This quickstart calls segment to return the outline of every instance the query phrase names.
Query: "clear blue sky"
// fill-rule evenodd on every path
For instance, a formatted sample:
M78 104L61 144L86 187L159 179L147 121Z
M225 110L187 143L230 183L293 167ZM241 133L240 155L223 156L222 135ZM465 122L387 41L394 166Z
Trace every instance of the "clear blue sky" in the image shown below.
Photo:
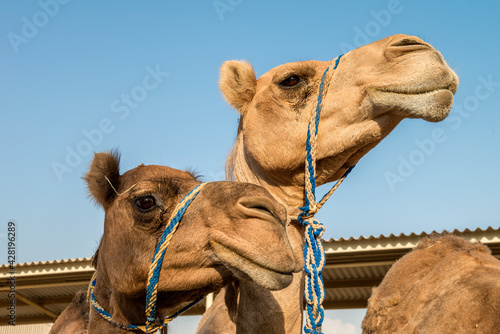
M0 137L1 163L0 220L4 230L0 232L0 241L5 248L7 221L14 220L18 227L18 262L92 256L102 232L104 214L88 200L84 183L81 179L91 160L90 152L119 148L122 153L122 171L143 163L195 168L209 180L222 180L225 158L235 137L238 114L226 104L217 88L218 68L227 59L246 59L253 64L258 76L281 63L309 59L328 60L349 49L396 33L418 35L439 49L461 80L449 121L434 124L408 119L364 158L318 216L327 227L326 238L350 237L499 226L500 150L500 68L498 58L500 41L499 4L493 1L483 2L458 1L450 2L396 0L382 1L209 1L176 1L167 3L130 1L110 2L88 1L46 6L36 2L3 2L0 14ZM417 144L430 138L436 129L444 130L446 139L425 153ZM400 182L391 185L386 181L387 172L397 174L403 161L416 161ZM160 72L156 81L146 82L150 90L144 89L143 78L151 71ZM134 93L138 100L127 105L121 95ZM72 156L67 163L68 151L77 151L78 157ZM67 167L57 175L54 165ZM101 137L91 131L100 127ZM92 142L84 134L93 133Z

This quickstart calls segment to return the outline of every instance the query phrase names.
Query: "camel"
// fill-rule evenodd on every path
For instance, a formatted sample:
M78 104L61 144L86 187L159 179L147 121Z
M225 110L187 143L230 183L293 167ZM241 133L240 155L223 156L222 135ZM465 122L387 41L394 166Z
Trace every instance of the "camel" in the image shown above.
M73 299L71 304L61 313L53 325L49 333L50 334L88 334L89 309L89 305L87 301L87 292L79 291Z
M405 118L417 118L432 122L443 121L449 114L458 85L458 77L448 66L440 53L430 45L417 37L399 34L391 36L356 49L342 56L336 69L327 74L317 141L317 184L321 185L337 180L383 139ZM220 69L220 88L228 103L239 111L240 117L236 141L226 163L226 179L263 185L279 201L285 205L293 223L287 226L287 232L297 259L303 256L303 227L295 221L304 203L304 176L306 136L309 120L316 105L321 77L332 61L305 61L289 63L273 68L257 79L251 65L245 61L226 61ZM204 315L197 329L197 333L300 333L302 328L304 276L302 272L294 275L294 280L288 288L273 292L261 288L252 282L241 282L237 291L225 289L216 297L212 306Z
M295 260L286 233L287 216L284 206L278 203L267 190L257 185L224 181L207 183L187 209L169 245L162 263L158 284L158 294L157 315L159 319L176 312L182 304L196 299L237 280L252 280L265 289L278 290L290 285L293 277L292 273L301 271ZM190 191L200 183L192 174L163 166L141 165L120 175L118 153L97 153L85 178L91 196L105 211L104 232L93 262L96 269L95 298L102 308L111 314L115 322L122 324L144 324L146 320L145 312L146 288L148 273L155 249L176 204ZM92 308L89 323L89 333L131 333L112 324Z
M491 251L485 245L471 243L461 238L449 235L437 238L427 238L421 241L415 249L396 262L391 268L380 285L374 289L368 303L367 312L362 324L364 334L404 333L453 334L479 333L483 334L500 333L500 261L491 255Z

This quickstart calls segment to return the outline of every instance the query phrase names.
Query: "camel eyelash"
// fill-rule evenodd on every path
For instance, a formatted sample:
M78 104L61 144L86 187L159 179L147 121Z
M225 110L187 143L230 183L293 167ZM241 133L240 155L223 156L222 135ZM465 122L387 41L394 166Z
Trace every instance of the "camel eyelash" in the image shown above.
M308 84L310 78L314 77L314 76L316 72L314 69L307 67L299 67L294 70L290 71L285 74L281 75L277 78L274 81L275 84L279 85L285 80L293 76L297 76L298 77L304 82Z
M277 85L282 86L283 82L284 82L288 79L294 77L298 77L302 82L303 78L301 75L300 75L294 72L291 72L285 75L282 75L278 78L274 80L274 83Z

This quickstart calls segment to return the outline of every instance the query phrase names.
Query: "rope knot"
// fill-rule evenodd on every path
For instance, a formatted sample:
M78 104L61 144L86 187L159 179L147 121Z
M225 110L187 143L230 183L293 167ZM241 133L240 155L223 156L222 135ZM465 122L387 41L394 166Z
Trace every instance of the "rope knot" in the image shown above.
M314 216L316 212L311 212L305 208L301 208L301 212L298 217L297 220L304 226L309 224L311 219L314 219Z
M313 204L312 202L308 210L308 211L311 216L315 216L313 215L315 214L319 211L319 207L317 203L313 202Z
M312 231L315 238L317 238L317 239L322 237L324 232L325 232L325 226L321 223L318 221L314 219L311 219L310 224L311 228L312 226Z

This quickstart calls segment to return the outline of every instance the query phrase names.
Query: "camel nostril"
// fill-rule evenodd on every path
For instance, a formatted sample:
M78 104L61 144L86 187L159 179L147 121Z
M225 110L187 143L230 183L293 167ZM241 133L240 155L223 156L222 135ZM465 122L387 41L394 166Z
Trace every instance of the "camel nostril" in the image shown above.
M248 208L262 212L268 214L273 215L271 211L267 207L260 205L255 205L257 206L249 207Z
M262 219L269 220L278 221L284 225L285 221L282 218L281 212L272 201L267 198L259 197L248 197L240 200L239 203L246 215Z
M416 37L410 36L409 36L397 39L390 44L391 47L420 47L431 48L431 46L420 39Z
M434 50L432 46L426 43L418 37L404 35L400 35L393 39L388 46L384 53L387 58L390 59L408 55L412 55L416 52L426 52Z

